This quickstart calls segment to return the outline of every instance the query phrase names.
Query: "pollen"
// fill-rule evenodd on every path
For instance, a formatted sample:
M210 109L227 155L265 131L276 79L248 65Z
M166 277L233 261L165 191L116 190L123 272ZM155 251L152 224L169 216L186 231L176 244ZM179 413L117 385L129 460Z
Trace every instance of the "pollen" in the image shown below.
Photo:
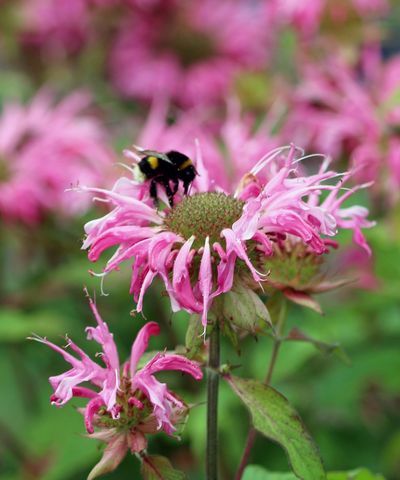
M222 193L212 192L208 192L186 197L169 212L165 220L165 225L167 229L178 234L187 239L194 235L195 237L194 248L199 248L204 245L207 235L210 239L210 243L221 241L221 233L223 229L230 228L240 217L242 213L244 202L238 200L233 197Z

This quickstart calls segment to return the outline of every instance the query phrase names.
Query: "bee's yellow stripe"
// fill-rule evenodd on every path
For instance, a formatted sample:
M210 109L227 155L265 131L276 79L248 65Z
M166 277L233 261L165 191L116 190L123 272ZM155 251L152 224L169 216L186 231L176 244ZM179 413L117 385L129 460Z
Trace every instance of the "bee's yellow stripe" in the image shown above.
M158 168L159 162L158 158L154 156L149 156L147 160L151 168L151 169L156 170Z
M192 161L189 157L186 161L181 164L178 168L179 171L183 170L192 165Z

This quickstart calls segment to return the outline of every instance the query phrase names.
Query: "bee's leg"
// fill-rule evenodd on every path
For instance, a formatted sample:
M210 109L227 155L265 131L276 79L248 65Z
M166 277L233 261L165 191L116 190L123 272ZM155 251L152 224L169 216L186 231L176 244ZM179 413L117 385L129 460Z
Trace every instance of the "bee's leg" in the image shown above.
M179 185L179 180L178 178L174 178L173 180L172 178L173 186L173 196L177 193Z
M171 189L169 181L170 183L170 181L167 177L161 179L161 181L165 189L168 199L170 206L173 207L173 203L174 195L176 192L177 191L173 192Z
M184 180L183 178L184 194L185 195L189 194L188 193L189 188L192 182L193 181L187 178L185 178Z
M151 181L150 186L149 192L152 199L153 199L155 207L159 206L158 205L157 186L157 181L154 177Z

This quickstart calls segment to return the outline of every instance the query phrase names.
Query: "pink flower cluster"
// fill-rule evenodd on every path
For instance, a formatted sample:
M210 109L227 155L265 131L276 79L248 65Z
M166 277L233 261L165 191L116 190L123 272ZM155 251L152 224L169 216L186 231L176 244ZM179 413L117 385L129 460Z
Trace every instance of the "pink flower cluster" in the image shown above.
M152 335L158 335L160 330L157 323L149 322L141 328L132 346L130 358L121 365L115 343L106 323L102 320L94 303L90 299L90 305L97 323L97 327L87 327L87 336L98 343L102 349L101 357L104 367L90 359L88 355L69 339L67 346L78 356L75 356L44 338L34 337L33 339L45 344L62 355L72 368L66 372L48 379L54 391L50 401L57 406L62 406L74 397L81 397L89 399L84 414L86 428L89 433L94 433L94 425L103 425L108 419L113 426L112 419L118 420L121 415L129 417L135 439L136 451L141 450L147 445L142 432L150 431L144 427L156 421L156 430L162 430L171 435L175 431L174 418L174 410L184 406L181 400L168 389L166 385L158 381L153 375L160 371L175 370L187 373L197 380L202 379L202 371L196 363L176 354L158 353L142 367L138 366ZM88 381L93 388L80 385Z
M266 64L272 28L263 15L259 3L242 0L205 0L201 2L180 0L175 2L163 3L152 9L146 8L139 9L129 16L117 37L112 49L110 62L113 81L118 90L128 97L149 100L162 95L186 105L199 104L203 105L221 101L228 93L237 75L244 69L253 71L263 69Z
M23 221L28 224L36 224L45 212L53 211L69 215L76 214L87 208L89 204L86 199L72 194L66 194L64 190L80 182L84 184L105 184L109 169L113 160L113 155L107 144L107 135L103 127L95 117L84 112L90 105L90 98L86 93L80 92L71 94L54 106L54 98L49 93L42 91L26 106L16 103L6 104L0 118L0 215L4 218Z
M105 8L109 8L125 3L120 0L21 0L20 17L23 44L39 48L45 56L52 58L62 57L79 52L90 40L99 39L98 26L105 14ZM95 19L98 15L97 26Z
M400 123L400 112L397 99L400 86L400 57L394 57L384 64L375 49L370 49L365 52L363 62L363 83L358 79L359 73L338 59L331 59L324 67L309 63L303 68L304 80L294 93L291 110L283 135L289 136L306 148L318 150L338 158L342 155L350 156L351 165L356 170L356 177L361 181L379 181L383 171L388 170L390 174L385 182L389 182L387 191L397 189L400 184L400 140L397 133Z
M104 250L114 246L119 246L105 266L102 276L118 268L122 262L133 258L131 291L137 304L137 310L141 311L144 294L156 276L161 278L171 299L173 311L182 308L190 312L201 312L204 328L207 323L207 315L213 298L232 289L236 267L241 265L250 272L255 283L265 279L265 272L258 272L259 257L273 255L273 245L276 239L283 236L291 236L306 244L317 255L327 252L331 241L324 237L334 237L339 229L352 229L356 243L369 250L360 228L369 227L374 224L366 219L368 211L361 206L343 207L343 203L358 187L351 188L341 195L342 184L351 174L341 176L328 168L329 162L324 160L318 173L307 176L301 173L296 147L277 149L264 156L243 178L235 194L229 194L207 182L208 176L199 151L195 164L199 175L193 184L190 196L180 197L173 209L155 210L147 193L143 197L143 185L122 177L111 190L88 188L82 189L99 195L114 208L106 215L85 225L87 237L82 248L89 248L89 260L96 262ZM336 178L340 180L334 185L325 182ZM259 173L268 170L267 179ZM321 196L323 191L329 192L324 200Z

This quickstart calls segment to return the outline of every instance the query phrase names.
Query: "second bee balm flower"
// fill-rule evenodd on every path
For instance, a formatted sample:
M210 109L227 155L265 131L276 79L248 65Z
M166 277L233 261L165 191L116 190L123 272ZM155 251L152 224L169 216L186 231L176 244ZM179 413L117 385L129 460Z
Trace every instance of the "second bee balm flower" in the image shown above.
M129 450L133 453L143 451L147 446L146 434L164 431L171 436L183 421L188 409L186 404L176 395L168 389L167 385L158 381L154 375L162 371L175 370L187 373L199 381L203 376L198 364L180 355L162 353L158 353L139 369L139 362L147 347L151 336L159 334L159 325L154 322L147 323L139 332L132 346L130 358L120 366L117 349L107 325L101 318L94 303L90 299L90 305L98 326L86 328L88 338L96 341L102 348L101 358L105 366L96 363L83 351L69 339L67 346L77 355L75 356L44 338L36 337L34 339L44 343L62 355L72 368L65 372L49 379L54 392L50 401L57 406L62 406L74 397L83 397L89 400L84 410L85 428L92 438L99 439L107 444L103 457L88 476L90 480L117 467ZM80 385L87 382L91 383L91 388Z

